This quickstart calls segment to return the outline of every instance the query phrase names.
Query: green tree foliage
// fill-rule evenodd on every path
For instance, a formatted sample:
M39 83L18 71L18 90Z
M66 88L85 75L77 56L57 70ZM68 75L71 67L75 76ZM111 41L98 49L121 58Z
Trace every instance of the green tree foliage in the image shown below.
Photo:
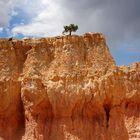
M76 32L78 29L78 25L71 24L68 26L64 26L64 31L62 33L64 34L69 32L69 34L70 36L72 32Z

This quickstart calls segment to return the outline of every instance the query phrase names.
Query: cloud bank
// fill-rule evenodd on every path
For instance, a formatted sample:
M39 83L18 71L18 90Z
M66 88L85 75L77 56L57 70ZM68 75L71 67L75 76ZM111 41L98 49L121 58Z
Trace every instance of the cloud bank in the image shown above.
M3 27L8 24L13 15L16 13L15 8L21 9L25 12L25 16L29 16L31 18L27 24L20 24L13 28L11 32L14 34L20 33L26 36L46 36L60 34L62 31L63 25L71 23L75 23L79 25L79 33L83 33L89 31L102 32L114 41L128 38L129 37L140 37L140 27L139 29L140 21L140 1L138 0L110 0L77 0L79 1L71 0L72 1L66 0L23 0L25 1L17 0L0 0L0 8L1 6L0 12L1 18L0 23L0 27Z
M102 32L106 35L113 40L116 40L125 39L129 37L140 37L140 27L139 29L140 21L140 7L139 9L140 1L138 0L116 0L80 0L77 1L73 0L52 0L54 1L48 0L36 0L36 2L32 3L32 5L36 5L36 7L40 7L36 10L38 12L34 15L29 23L25 25L20 25L12 29L13 34L14 33L21 33L25 35L36 35L43 36L60 34L62 30L63 25L71 23L75 23L79 25L80 28L79 33L85 33L83 32L93 31ZM27 1L27 6L26 4L27 9L29 9L30 3L29 5ZM30 10L30 12L35 12L31 10Z

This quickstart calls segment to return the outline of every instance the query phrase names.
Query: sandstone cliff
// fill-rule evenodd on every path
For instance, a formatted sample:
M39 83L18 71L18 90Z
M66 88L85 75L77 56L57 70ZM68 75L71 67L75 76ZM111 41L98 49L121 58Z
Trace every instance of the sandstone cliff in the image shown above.
M83 36L60 36L52 38L30 39L9 41L5 39L0 39L0 140L129 140L140 140L140 63L135 63L130 66L125 66L117 67L112 57L106 44L105 39L102 34L96 33L87 33Z

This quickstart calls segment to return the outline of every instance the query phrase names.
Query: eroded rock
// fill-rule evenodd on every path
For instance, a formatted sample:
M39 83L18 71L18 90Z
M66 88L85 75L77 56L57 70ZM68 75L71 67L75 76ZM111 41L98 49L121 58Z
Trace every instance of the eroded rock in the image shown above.
M110 53L103 35L99 33L87 33L83 36L63 36L51 38L16 40L9 42L6 40L0 40L0 88L0 138L7 140L117 140L140 139L140 108L140 63L136 63L131 66L116 66L115 62Z

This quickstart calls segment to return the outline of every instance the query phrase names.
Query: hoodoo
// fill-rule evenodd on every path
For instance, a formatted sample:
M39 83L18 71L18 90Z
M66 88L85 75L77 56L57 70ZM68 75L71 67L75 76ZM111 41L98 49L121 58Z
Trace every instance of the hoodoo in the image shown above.
M82 36L73 35L71 36L62 36L49 38L31 39L18 40L14 39L12 42L5 39L0 39L0 140L129 140L140 140L140 63L135 63L130 66L116 66L115 62L110 53L104 37L101 33L87 33Z

